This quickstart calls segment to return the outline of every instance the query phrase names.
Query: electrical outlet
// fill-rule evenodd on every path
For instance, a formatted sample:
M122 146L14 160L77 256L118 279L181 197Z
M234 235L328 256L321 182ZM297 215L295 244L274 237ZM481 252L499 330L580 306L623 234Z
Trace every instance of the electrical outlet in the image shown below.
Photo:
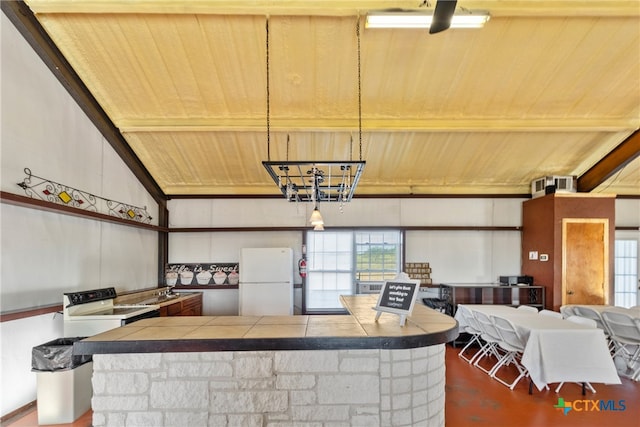
M549 255L547 254L540 254L540 261L545 262L549 260Z
M538 258L538 251L529 251L529 260L537 260Z

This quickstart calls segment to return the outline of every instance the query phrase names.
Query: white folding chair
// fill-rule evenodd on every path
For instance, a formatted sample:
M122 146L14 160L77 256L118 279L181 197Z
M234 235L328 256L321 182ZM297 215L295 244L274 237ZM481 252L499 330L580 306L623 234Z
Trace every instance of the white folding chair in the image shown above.
M588 318L575 315L576 316L571 316L566 319L567 320L575 323L580 324L594 328L597 328L598 326L596 321Z
M482 330L481 337L486 344L477 356L473 366L477 367L484 372L491 375L494 369L502 356L498 344L502 340L491 319L485 314L476 310L473 314L476 318L478 327ZM487 369L480 365L480 361L486 357L490 357L494 356L497 360L495 364L489 369Z
M466 324L463 328L463 331L470 335L471 337L467 344L462 348L458 354L459 357L471 364L480 353L484 345L481 339L482 330L478 327L477 322L471 311L463 305L458 305L457 312L460 313ZM479 348L470 358L465 356L464 352L474 344L478 344Z
M545 309L544 309L539 312L539 315L541 315L558 318L561 319L563 318L563 315L559 312L554 311Z
M613 357L620 356L625 360L627 367L632 371L631 378L635 380L640 378L640 320L636 319L625 313L609 311L604 311L601 316L611 332L611 338L615 346Z
M586 318L594 320L596 323L597 327L603 330L607 339L608 346L609 350L613 352L615 350L615 346L611 338L611 332L608 327L603 320L603 319L599 312L589 307L584 306L580 305L576 305L574 308L575 315Z
M517 383L528 374L527 370L520 362L521 357L526 343L520 335L512 323L507 319L495 316L490 316L498 332L502 339L498 344L505 352L493 370L491 376L499 382L513 390ZM503 367L514 364L519 374L510 384L498 376L498 371Z
M595 320L584 317L576 316L569 316L566 320L577 324L581 324L593 328L597 328L597 323ZM582 394L585 395L585 387L594 393L596 393L596 391L589 382L581 382L582 388ZM558 393L562 386L563 386L564 382L561 382L554 391Z
M531 306L525 305L520 305L516 308L519 310L522 310L528 312L534 313L537 314L538 312L537 308Z
M560 312L563 318L566 319L571 316L576 315L575 311L573 306L570 305L560 306Z

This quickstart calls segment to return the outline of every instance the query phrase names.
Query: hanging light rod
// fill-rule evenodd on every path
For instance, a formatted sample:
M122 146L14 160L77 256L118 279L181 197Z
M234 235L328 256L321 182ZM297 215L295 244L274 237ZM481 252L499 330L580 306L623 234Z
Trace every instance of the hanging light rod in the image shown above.
M430 28L434 19L431 12L408 10L398 10L394 11L390 11L368 12L365 24L366 28ZM473 10L454 14L451 20L450 28L482 28L490 18L489 12L482 10Z

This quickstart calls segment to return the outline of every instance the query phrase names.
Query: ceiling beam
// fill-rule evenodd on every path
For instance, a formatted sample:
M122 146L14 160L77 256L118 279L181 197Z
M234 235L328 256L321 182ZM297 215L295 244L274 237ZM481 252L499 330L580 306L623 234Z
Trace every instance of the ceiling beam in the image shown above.
M583 119L579 118L513 119L450 118L432 119L381 118L371 119L363 118L362 123L363 130L370 132L400 131L405 132L629 132L640 127L640 119L623 119L595 118ZM248 132L264 131L266 127L266 118L251 118L247 117L237 118L222 117L205 119L183 118L129 119L119 120L116 124L122 133L155 132ZM271 118L270 128L275 131L297 132L333 132L337 131L352 132L358 130L358 117L348 118Z
M166 203L166 196L160 187L125 140L118 130L53 42L32 13L23 1L0 1L2 11L8 18L66 90L88 117L148 192L161 207Z
M143 0L139 1L123 0L26 0L34 13L136 13L159 14L213 14L236 15L274 15L337 16L350 16L365 15L368 11L395 8L419 10L432 10L433 6L420 7L421 2L417 0L276 0L265 1L245 0L203 0L196 2L187 2L180 0ZM517 0L468 0L459 2L459 8L488 10L493 17L520 16L597 16L640 16L640 10L637 0L593 0L587 1L565 0L531 0L527 1ZM432 0L430 4L436 3Z
M627 138L586 172L577 179L577 188L578 192L589 192L596 188L640 155L640 130L637 130Z

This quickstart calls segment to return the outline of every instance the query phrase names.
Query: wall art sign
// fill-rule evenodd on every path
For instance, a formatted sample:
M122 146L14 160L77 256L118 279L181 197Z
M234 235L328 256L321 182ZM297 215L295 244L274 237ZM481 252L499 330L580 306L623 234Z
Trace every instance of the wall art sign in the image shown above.
M217 285L238 285L239 281L239 263L218 263L212 262L210 263L192 263L168 264L165 274L165 282L167 286Z
M147 212L145 207L139 207L97 196L85 191L81 190L41 177L32 174L30 168L25 168L23 172L27 175L22 182L16 184L25 191L26 196L44 201L87 211L104 214L115 217L147 224L151 222L152 218Z

